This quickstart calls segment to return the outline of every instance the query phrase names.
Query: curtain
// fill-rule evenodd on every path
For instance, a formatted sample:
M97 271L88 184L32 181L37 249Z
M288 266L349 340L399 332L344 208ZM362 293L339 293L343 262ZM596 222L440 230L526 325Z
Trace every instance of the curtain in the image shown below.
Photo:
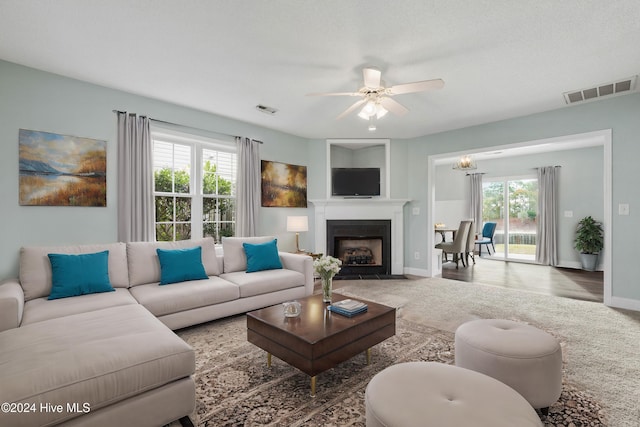
M236 228L235 235L239 237L249 237L256 236L257 232L261 188L260 184L261 174L261 169L259 151L259 142L243 137L237 137L236 140L238 157L237 182Z
M117 112L118 130L118 240L122 242L139 241L155 241L154 224L154 203L153 186L152 143L150 132L150 121L148 117L140 116L123 112Z
M470 218L474 220L476 234L477 233L481 232L483 224L483 196L482 173L475 173L473 174L469 174L470 180Z
M538 202L537 238L536 251L536 262L541 264L554 266L558 264L557 247L557 218L556 214L557 206L557 187L558 183L557 170L558 166L551 166L538 168L537 173L539 191Z

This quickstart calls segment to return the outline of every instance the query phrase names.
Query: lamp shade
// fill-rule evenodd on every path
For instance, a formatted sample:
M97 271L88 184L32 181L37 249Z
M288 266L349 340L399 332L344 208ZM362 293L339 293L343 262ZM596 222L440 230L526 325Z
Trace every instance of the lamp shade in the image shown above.
M287 231L292 232L304 232L308 231L308 216L287 216Z

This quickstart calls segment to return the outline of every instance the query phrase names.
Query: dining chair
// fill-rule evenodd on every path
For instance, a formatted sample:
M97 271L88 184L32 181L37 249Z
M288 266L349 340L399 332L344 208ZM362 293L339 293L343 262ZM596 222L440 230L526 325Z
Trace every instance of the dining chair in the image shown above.
M458 229L452 242L443 242L436 245L435 247L442 250L446 254L450 253L453 254L453 259L456 264L456 269L459 267L457 263L461 260L464 266L466 267L465 260L465 255L467 248L467 242L469 230L472 221L461 221Z
M482 236L479 240L475 240L475 244L479 246L479 256L481 256L482 245L487 245L487 251L490 256L491 252L489 249L489 244L493 248L494 254L495 252L494 239L494 235L496 230L497 222L486 222L483 227L482 232Z
M467 241L466 245L465 258L467 265L469 265L469 255L475 265L475 256L474 256L476 236L475 234L476 230L475 226L475 222L471 221L468 233Z

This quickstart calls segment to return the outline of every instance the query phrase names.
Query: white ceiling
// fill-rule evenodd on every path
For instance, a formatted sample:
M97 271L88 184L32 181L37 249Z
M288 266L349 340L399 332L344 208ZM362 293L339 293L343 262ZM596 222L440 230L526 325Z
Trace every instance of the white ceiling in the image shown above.
M0 59L182 105L309 138L409 138L564 107L563 93L640 74L640 0L438 0L271 0L92 0L0 0ZM350 97L306 97L309 92L357 91L362 85L362 67L378 66L387 85L439 78L446 82L442 90L394 97L411 111L401 118L390 114L380 120L376 133L367 131L367 122L353 114L337 122L334 118L356 100ZM273 117L255 110L258 103L279 109ZM173 117L153 117L171 122Z

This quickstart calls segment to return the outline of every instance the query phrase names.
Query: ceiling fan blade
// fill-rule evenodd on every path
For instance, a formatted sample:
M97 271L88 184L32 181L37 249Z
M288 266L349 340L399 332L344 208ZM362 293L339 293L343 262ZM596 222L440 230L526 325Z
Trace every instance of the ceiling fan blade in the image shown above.
M444 81L441 79L434 79L432 80L428 80L409 83L403 84L395 85L387 89L386 92L389 95L395 95L418 92L430 90L439 89L444 86Z
M381 79L381 71L374 68L364 68L363 71L364 82L364 86L368 88L376 89L380 87Z
M406 114L409 110L405 107L396 101L390 98L386 97L380 97L380 104L386 109L399 116Z
M309 93L305 95L307 96L360 96L362 95L358 92L342 92L338 93Z
M364 99L360 99L362 100L357 101L348 108L335 119L341 119L349 114L365 103L367 101Z

